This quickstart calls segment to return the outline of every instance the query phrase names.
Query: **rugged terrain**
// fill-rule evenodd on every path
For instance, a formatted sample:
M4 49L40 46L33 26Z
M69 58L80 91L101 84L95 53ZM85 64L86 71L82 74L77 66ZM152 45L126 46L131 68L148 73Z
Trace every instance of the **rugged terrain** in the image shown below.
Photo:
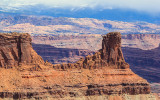
M0 31L3 32L25 32L29 33L33 35L48 35L67 34L73 35L80 34L106 34L106 32L117 31L118 31L124 34L135 34L139 33L148 34L159 34L160 32L160 25L151 23L143 22L125 22L121 21L105 20L101 20L90 18L74 18L60 17L56 17L38 16L20 15L16 14L18 15L12 15L0 16Z
M150 50L143 50L135 48L125 48L127 47L123 48L124 54L126 61L127 62L131 65L133 69L132 70L137 73L141 76L142 76L146 79L151 82L156 82L160 83L160 71L159 73L160 67L159 68L160 64L160 55L159 50L160 52L160 47Z
M82 34L84 35L63 35L45 36L32 36L33 43L38 44L46 44L59 48L63 48L80 49L86 49L92 51L96 51L102 48L101 46L102 40L102 36L104 35L92 34L86 35ZM144 50L148 50L153 49L158 47L160 42L160 35L158 34L129 34L125 35L122 35L122 47L126 47L139 48Z
M150 50L144 50L136 48L124 47L122 47L123 52L125 60L131 65L131 69L137 74L146 79L150 82L160 82L160 80L156 80L159 79L160 79L160 74L158 70L160 70L159 68L160 64L159 63L160 56L159 50L160 52L160 47ZM65 63L73 63L77 61L79 60L77 59L83 58L88 55L90 55L94 53L94 52L88 50L80 49L73 49L61 48L57 48L53 46L41 44L33 44L33 47L38 54L41 55L44 60L48 60L50 62L54 64Z
M6 15L1 14L0 19L0 32L21 32L25 33L26 32L32 35L33 37L33 41L34 43L43 44L49 44L59 48L65 48L84 49L88 49L92 51L94 50L98 50L102 47L98 44L101 44L102 37L100 36L109 32L116 31L120 32L124 35L127 34L153 34L153 36L146 35L145 36L141 35L140 36L136 35L123 37L121 38L125 39L122 44L122 46L136 47L139 48L147 50L148 49L154 49L152 48L158 47L159 41L159 34L158 36L154 36L155 33L155 35L160 33L160 25L151 23L143 22L125 22L121 21L105 20L101 20L90 18L79 18L55 17L39 16L19 15L20 14L14 15ZM85 40L80 43L79 43L80 39ZM40 36L37 39L36 36ZM145 38L143 39L137 37L139 37ZM158 37L156 39L153 37ZM52 41L55 40L56 39L56 41ZM150 44L152 45L147 45ZM80 48L83 47L85 48Z
M124 46L122 48L124 55L125 60L130 64L132 70L137 74L146 79L151 83L152 89L153 92L160 93L159 91L160 86L158 85L160 81L159 82L160 77L159 68L160 64L159 63L159 55L160 47L157 47L159 42L159 35L149 34L130 34L126 35L122 35L122 46ZM52 44L58 47L63 47L67 46L66 41L70 42L74 40L74 44L76 44L76 39L81 39L81 42L79 42L79 44L82 43L83 45L83 46L76 46L70 45L71 48L69 49L63 48L57 48L53 46L47 46L44 44L38 45L40 44L34 44L33 47L37 52L39 54L46 60L50 57L49 62L56 63L68 62L72 63L76 61L81 57L85 57L87 55L80 55L76 53L78 49L70 49L72 48L86 48L91 49L91 44L92 46L93 45L95 41L92 41L93 44L90 43L92 42L89 42L89 39L97 40L96 42L101 40L100 36L99 38L98 38L93 35L90 38L91 34L90 36L81 37L81 38L77 36L78 37L67 37L66 35L66 38L62 37L56 38L58 37L54 36L53 40L46 39L50 37L36 37L36 40L42 40L41 43L42 43L45 41L61 41L62 43L61 45L59 44L60 45ZM63 56L61 52L55 55L55 51L57 51L57 49L61 51L63 51ZM91 50L94 50L97 46L97 49L99 45L96 45L92 47L93 49ZM84 47L84 42L87 41L88 45L87 43L88 46L85 46ZM69 55L68 51L69 52L70 52L75 55ZM128 43L128 45L123 44L124 42ZM147 48L151 50L141 50L143 49L147 49ZM65 42L65 44L63 44L63 39ZM96 44L100 44L102 42L100 42ZM151 49L151 48L155 48L156 49ZM49 51L52 50L52 52ZM87 52L87 50L84 51ZM137 49L140 48L142 49ZM44 53L45 51L45 55ZM54 58L53 56L54 54Z
M142 100L142 99L146 100L157 99L153 94L150 94L150 87L148 82L144 79L133 73L129 67L129 64L125 62L121 48L121 34L117 32L112 32L114 33L109 33L103 37L102 45L102 49L97 52L93 55L88 56L85 58L80 60L75 63L70 64L61 64L53 65L47 62L44 62L42 58L32 49L30 36L27 34L0 34L2 43L1 46L1 56L0 81L1 79L0 88L0 98L13 98L15 99L20 98L22 99L27 98L32 98L39 99L43 98L62 99L91 99L89 100L96 99L116 99L123 100L123 99L127 100L128 98L133 99L137 98Z
M148 49L152 49L156 47L158 47L159 41L159 35L158 36L154 36L154 34L158 34L160 33L160 25L151 23L143 22L125 22L121 21L105 20L101 20L90 18L77 18L57 17L37 16L13 14L1 14L0 19L0 32L21 32L25 33L26 32L32 35L33 37L33 41L34 43L43 44L49 44L59 48L68 48L81 49L98 50L102 47L98 44L102 44L101 43L102 38L101 35L103 35L109 32L116 31L121 32L123 35L128 34L153 34L153 36L149 35L144 35L146 36L140 35L141 36L136 35L121 37L127 40L122 42L122 46L136 47L139 48L147 50ZM83 40L85 40L80 43L78 41L82 39ZM60 38L60 40L52 41L56 39L57 39ZM47 41L43 41L40 39L43 39ZM67 38L71 39L72 40L67 40ZM40 36L37 39L36 36ZM145 38L143 39L137 37L139 37ZM154 37L158 37L158 38L155 39ZM88 38L87 40L85 39ZM150 44L152 45L147 45ZM80 48L83 47L85 48Z
M5 34L1 33L0 36L0 52L1 50L0 55L0 64L1 68L13 68L13 67L25 64L32 64L30 65L38 63L44 64L44 62L42 58L38 55L37 54L33 49L31 45L31 39L29 34L19 34L15 33L9 34Z
M84 49L77 49L61 48L57 48L53 46L41 44L32 44L33 48L46 62L46 59L49 63L50 62L54 64L67 63L73 63L77 61L81 58L86 57L84 56L90 55L94 53L95 52Z

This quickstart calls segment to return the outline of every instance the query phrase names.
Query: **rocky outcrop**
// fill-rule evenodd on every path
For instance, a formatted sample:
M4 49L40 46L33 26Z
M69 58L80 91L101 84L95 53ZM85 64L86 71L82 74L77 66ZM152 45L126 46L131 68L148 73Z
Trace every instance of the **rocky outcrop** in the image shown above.
M121 34L118 32L113 32L109 33L105 36L103 36L102 45L102 52L101 56L102 54L102 59L106 61L107 61L107 62L110 66L115 65L116 65L117 70L118 69L122 69L129 68L129 65L125 62L121 48Z
M118 32L113 32L109 33L107 35L103 36L102 45L102 49L97 52L93 55L88 56L84 59L82 59L77 62L73 64L66 64L58 65L54 65L54 68L59 69L77 68L87 68L92 69L96 68L109 67L117 69L124 69L129 68L129 64L126 63L123 56L121 48L121 34Z
M6 55L1 57L4 59L4 61L6 57L8 59L4 62L8 68L9 66L16 67L11 69L1 68L0 73L0 98L7 98L22 99L31 98L40 99L49 98L53 99L82 98L87 98L91 96L103 96L114 95L112 96L118 95L122 97L125 94L133 95L146 94L150 94L150 87L148 82L131 71L128 64L125 61L121 49L121 36L119 32L111 32L104 36L103 37L102 49L97 52L93 55L91 55L81 59L75 63L53 65L43 61L33 50L30 43L30 39L28 34L4 34L5 37L0 38L4 41L8 41L4 47L9 48L7 52L1 53ZM14 51L17 52L17 60L13 59L15 57L12 53L8 53L8 51L16 46ZM8 63L7 61L17 63L17 67L16 64L10 65ZM2 46L2 50L4 50ZM8 60L10 57L10 61Z
M157 46L160 40L160 39L158 34L129 34L127 35L122 35L122 43L122 49L125 60L130 65L132 70L137 74L146 79L150 82L160 82L160 80L158 80L156 79L160 77L160 72L158 72L160 64L159 58L160 52L160 45L158 48L152 49L150 48ZM78 61L81 57L85 57L86 55L90 55L90 51L89 50L81 51L81 49L77 49L61 48L57 48L53 46L41 44L32 44L33 47L38 54L42 56L44 60L49 60L47 61L54 63L52 64L63 63L72 63ZM84 38L88 39L88 38L92 38L89 36L86 38L86 36L82 37L78 36L76 37L72 37L66 36L66 39L65 37L62 36L58 38L56 36L52 37L47 36L48 40L49 38L54 40L59 39L62 41L65 38L65 40L69 39L72 40L73 38L79 40L77 39L82 39L82 41L81 43L85 41ZM143 49L147 48L145 49L149 48L152 50L141 50ZM91 47L97 48L98 45L94 45L96 46L93 46ZM142 49L140 49L136 48L134 47L138 47ZM144 45L144 48L142 48L140 47L143 47L142 44ZM93 39L97 37L92 36L95 37L91 39L95 40ZM39 37L33 37L36 38L41 38ZM48 41L44 39L46 38L42 38L46 41ZM102 48L101 44L100 47ZM134 44L136 45L131 45ZM156 44L155 46L153 45Z
M18 33L7 34L1 33L0 36L0 42L1 40L0 45L0 67L5 68L11 68L16 66L20 66L22 64L44 64L44 63L43 59L39 56L37 54L33 49L31 43L31 38L29 34L16 34Z

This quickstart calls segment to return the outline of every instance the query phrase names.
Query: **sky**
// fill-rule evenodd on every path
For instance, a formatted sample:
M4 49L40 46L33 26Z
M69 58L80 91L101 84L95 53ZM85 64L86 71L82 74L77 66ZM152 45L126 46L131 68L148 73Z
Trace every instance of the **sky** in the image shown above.
M1 0L0 5L0 7L4 9L8 9L14 7L21 7L25 5L34 5L41 4L45 5L49 7L56 7L65 8L67 7L72 9L77 8L82 8L86 7L93 8L110 9L120 8L125 9L133 9L139 11L143 11L151 13L160 13L160 0Z

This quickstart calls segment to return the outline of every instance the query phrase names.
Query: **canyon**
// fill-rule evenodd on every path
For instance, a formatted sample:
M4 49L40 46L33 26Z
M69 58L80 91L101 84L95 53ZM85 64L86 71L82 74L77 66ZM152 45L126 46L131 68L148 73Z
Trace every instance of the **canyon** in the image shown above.
M159 50L160 52L160 47L154 48L156 49L147 50L143 50L136 48L129 48L125 47L123 48L122 48L126 62L129 63L132 68L133 71L139 75L146 79L150 82L155 82L160 83L160 74L159 69L160 71L159 65L160 67L159 59L160 61L159 54L160 56Z
M104 35L95 34L91 34L87 35L83 34L84 35L59 35L49 36L51 35L45 36L32 36L32 43L38 44L42 44L49 45L59 48L63 48L80 49L86 49L92 51L96 51L102 48L101 46L102 40L102 36ZM126 35L122 35L122 47L126 47L139 48L143 50L150 50L158 47L160 42L160 35L158 34L128 34Z
M33 49L46 61L47 59L47 61L52 63L53 64L68 63L73 63L79 60L79 59L84 57L88 55L94 54L94 52L86 49L79 49L63 48L57 48L53 46L49 45L41 44L36 44L32 43Z
M137 48L126 47L122 47L124 57L126 62L130 64L132 70L137 74L146 79L150 82L152 83L155 82L159 83L160 81L156 79L160 79L160 74L158 70L160 70L159 67L160 66L159 62L160 56L159 58L160 52L159 54L160 48L160 47L158 47L154 49L148 50L144 50ZM41 44L32 44L35 51L40 55L41 55L44 60L48 60L46 61L53 63L51 64L69 63L74 63L80 59L86 57L87 55L91 55L95 53L95 52L88 50L84 49L80 49L62 48L57 48L53 46Z
M3 99L7 98L18 99L64 99L81 99L94 100L92 99L101 100L101 99L108 100L116 99L121 100L128 100L128 98L133 99L137 98L140 100L150 100L155 99L159 100L157 96L151 93L149 84L147 81L136 74L131 70L129 64L125 62L122 51L121 46L121 34L118 32L112 32L105 35L103 35L102 45L101 43L102 48L93 54L87 56L81 59L74 63L62 64L52 64L47 61L44 61L41 56L38 55L33 49L31 43L31 38L29 34L13 33L4 34L0 34L1 47L0 58L1 65L0 66L0 97ZM88 54L85 52L80 52L79 55Z
M159 68L160 64L159 63L159 50L160 52L159 45L159 35L157 34L129 34L127 35L122 35L122 48L124 56L126 62L130 64L131 68L134 72L147 80L151 83L152 92L160 93L159 85L157 85L160 81L159 82L160 77ZM43 57L44 60L50 60L48 61L54 64L63 63L69 62L67 63L72 63L76 62L78 58L83 58L88 55L79 55L76 50L83 50L86 52L88 51L93 53L96 52L97 48L101 49L100 48L102 37L101 35L96 35L90 34L92 35L81 35L73 36L75 35L57 36L46 36L40 37L42 36L35 37L31 37L33 38L33 42L38 43L42 43L40 44L34 44L33 47L37 52L39 54ZM55 54L53 51L56 51L59 50L59 52ZM70 50L73 53L70 53L75 55L71 55L69 54ZM50 44L47 48L45 44ZM50 52L51 47L52 48L52 52ZM62 53L61 53L63 50L63 56ZM68 48L68 49L65 48L69 47ZM53 57L54 54L54 59Z
M0 32L17 32L28 33L32 36L33 42L33 43L38 44L48 44L54 46L58 48L62 48L83 49L87 49L93 51L95 51L101 49L101 44L102 36L100 35L103 35L109 32L116 31L121 32L123 36L122 37L123 41L122 42L122 46L125 47L129 47L140 48L144 50L152 49L158 47L160 40L159 42L160 25L146 22L128 22L118 21L106 20L102 20L91 18L78 18L56 17L43 16L23 15L18 15L20 14L15 15L5 14L1 13L0 20Z

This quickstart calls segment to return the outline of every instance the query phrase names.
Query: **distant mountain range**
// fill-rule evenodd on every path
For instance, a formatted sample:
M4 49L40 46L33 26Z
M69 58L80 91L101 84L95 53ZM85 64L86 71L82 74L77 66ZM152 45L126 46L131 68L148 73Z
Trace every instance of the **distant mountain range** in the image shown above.
M21 14L30 15L45 16L60 17L64 17L81 18L87 18L104 19L118 21L132 22L139 21L147 21L145 22L160 24L160 14L154 15L145 12L141 12L131 9L115 9L109 8L111 9L93 8L93 9L88 7L80 8L57 8L49 7L42 5L29 5L29 6L6 8L5 9L1 7L0 9L1 13L4 12L8 14Z
M140 21L136 22L134 22L116 21L100 19L88 18L75 18L61 17L41 16L29 15L25 15L10 13L1 13L0 16L0 31L3 32L18 32L29 33L33 35L54 35L63 34L67 35L68 34L72 35L83 34L105 34L109 32L116 31L118 31L122 33L123 34L159 34L160 32L160 25L152 23L144 22Z

